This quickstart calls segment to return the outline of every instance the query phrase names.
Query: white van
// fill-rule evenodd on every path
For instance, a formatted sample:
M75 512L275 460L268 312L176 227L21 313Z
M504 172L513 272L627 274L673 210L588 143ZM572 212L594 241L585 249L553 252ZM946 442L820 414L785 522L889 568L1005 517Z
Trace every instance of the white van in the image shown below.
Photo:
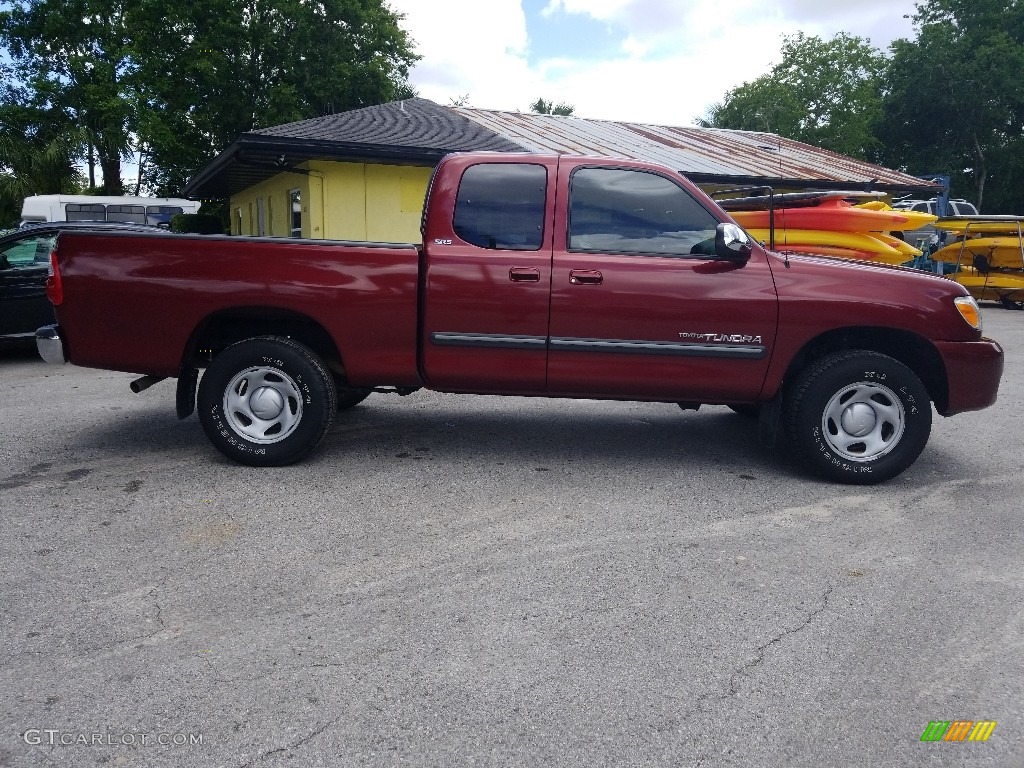
M23 223L58 221L100 221L167 226L172 216L181 213L197 213L200 206L199 202L184 199L122 196L56 195L31 196L24 199L21 217Z
M933 225L929 224L919 229L902 233L907 242L923 250L926 247L938 245L947 237L948 233L938 231ZM907 210L938 215L938 200L934 198L929 200L908 199L894 202L892 207L898 210ZM978 216L978 210L974 205L962 199L951 199L947 201L946 216Z

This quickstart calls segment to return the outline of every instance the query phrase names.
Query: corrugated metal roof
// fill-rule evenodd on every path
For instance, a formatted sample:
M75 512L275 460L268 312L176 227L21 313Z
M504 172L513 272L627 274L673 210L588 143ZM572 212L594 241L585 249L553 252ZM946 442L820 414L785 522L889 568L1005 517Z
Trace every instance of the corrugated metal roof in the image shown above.
M767 133L688 127L675 127L537 114L448 107L418 97L245 133L194 177L184 189L189 197L226 197L310 159L326 159L433 164L447 152L476 150L537 152L632 158L661 164L685 173L695 182L707 185L770 184L778 188L863 188L871 182L874 190L928 192L939 187L908 175Z
M485 110L461 107L452 110L529 151L631 158L660 163L688 175L704 177L759 177L771 179L844 182L861 187L873 181L879 187L929 187L928 183L916 177L768 133L693 127L676 127L538 114Z

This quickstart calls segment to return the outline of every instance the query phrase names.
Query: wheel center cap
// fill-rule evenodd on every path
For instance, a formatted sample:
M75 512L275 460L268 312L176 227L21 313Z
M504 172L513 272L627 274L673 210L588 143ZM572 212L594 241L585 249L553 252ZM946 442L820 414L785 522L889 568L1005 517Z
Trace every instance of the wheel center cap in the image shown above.
M841 419L843 430L848 434L855 437L861 437L871 432L877 423L877 419L874 409L863 403L855 403L846 408Z
M284 399L280 392L271 387L264 386L256 389L249 397L249 405L252 413L260 419L269 421L277 417L284 408Z

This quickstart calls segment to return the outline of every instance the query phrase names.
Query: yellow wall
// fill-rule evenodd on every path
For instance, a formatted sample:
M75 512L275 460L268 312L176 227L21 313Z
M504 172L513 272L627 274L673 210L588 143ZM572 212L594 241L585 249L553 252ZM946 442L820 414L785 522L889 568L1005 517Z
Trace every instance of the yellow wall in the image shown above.
M298 174L281 174L256 185L231 198L231 234L256 235L258 224L258 200L263 197L264 203L266 236L288 237L290 229L290 207L288 195L290 190L297 188L301 190L304 205L308 202L308 177ZM238 209L241 209L241 232L238 231ZM309 236L305 231L308 217L303 216L304 236Z
M300 189L302 204L302 236L306 238L356 240L387 242L419 242L422 205L433 168L418 166L393 166L370 163L352 163L313 161L302 165L310 174L283 173L247 189L231 198L232 234L257 235L258 199L264 198L268 236L287 237L290 231L289 190ZM241 230L239 234L236 210L241 208Z

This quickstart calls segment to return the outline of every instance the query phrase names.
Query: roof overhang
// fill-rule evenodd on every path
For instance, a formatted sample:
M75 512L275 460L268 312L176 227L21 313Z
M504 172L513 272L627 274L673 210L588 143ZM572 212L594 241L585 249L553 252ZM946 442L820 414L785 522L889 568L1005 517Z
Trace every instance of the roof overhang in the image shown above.
M902 193L922 193L932 197L943 189L941 185L921 179L919 184L903 184L883 183L878 181L818 179L804 178L774 178L759 176L736 176L680 171L692 182L699 185L734 186L738 187L759 186L769 186L775 189L836 191L853 190L869 192Z
M434 165L446 154L447 150L432 148L287 138L249 134L244 134L192 178L182 191L185 196L194 199L217 200L226 199L256 184L283 173L308 174L307 170L298 167L303 163L312 160L323 160L382 163L401 165Z

